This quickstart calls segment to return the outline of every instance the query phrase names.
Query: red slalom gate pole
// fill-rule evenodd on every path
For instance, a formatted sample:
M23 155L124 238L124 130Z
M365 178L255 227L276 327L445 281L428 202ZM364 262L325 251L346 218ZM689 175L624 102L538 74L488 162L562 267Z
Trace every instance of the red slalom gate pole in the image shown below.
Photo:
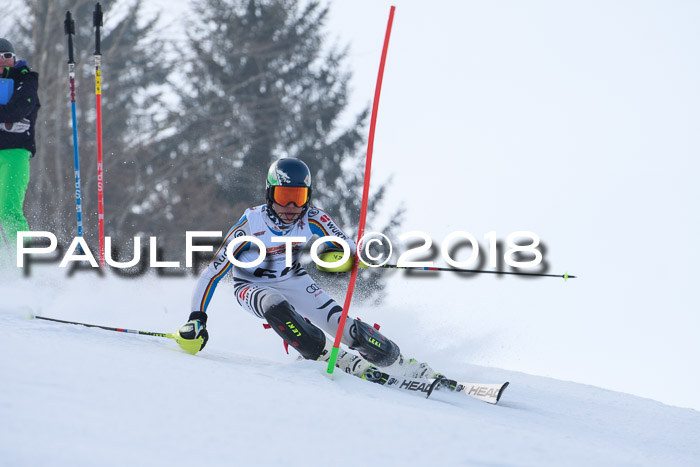
M373 104L370 126L365 172L362 202L357 241L358 245L364 234L367 210L374 138L381 87L391 31L395 9L395 6L391 6L384 42L379 69ZM335 368L341 340L354 290L357 275L359 258L360 254L356 254L355 256L347 293L329 361L327 373L332 374Z
M95 30L95 51L94 55L95 69L96 114L97 138L97 182L98 204L98 224L99 246L99 257L100 267L104 268L105 264L104 226L103 165L102 136L101 88L101 46L100 29L103 24L103 15L100 3L96 3L93 15L93 23Z

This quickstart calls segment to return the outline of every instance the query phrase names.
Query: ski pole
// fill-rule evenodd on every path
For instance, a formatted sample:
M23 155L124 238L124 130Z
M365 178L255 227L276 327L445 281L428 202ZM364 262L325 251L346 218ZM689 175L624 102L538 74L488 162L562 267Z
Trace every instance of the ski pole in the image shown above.
M378 267L390 269L418 270L433 271L463 272L474 273L497 274L519 275L524 276L556 277L565 279L565 281L570 278L575 278L578 276L569 275L565 273L562 275L553 274L535 273L520 272L500 271L478 270L453 268L437 267L403 267L392 264L383 264L385 265L369 266L372 267Z
M104 227L103 168L102 133L101 92L101 47L100 28L103 24L103 16L100 3L97 2L93 14L93 25L95 29L95 50L94 54L95 72L96 114L97 138L97 182L98 204L98 225L99 247L99 258L100 266L104 268L105 262Z
M77 236L82 238L83 234L82 209L80 169L76 110L75 87L75 66L72 37L75 33L75 26L70 11L66 11L64 26L65 33L68 37L68 68L69 74L73 137L74 159L74 166L76 201L77 227Z
M103 326L78 322L68 321L51 318L40 316L31 316L32 318L55 322L66 324L78 325L112 331L136 334L143 335L147 335L157 337L162 337L171 339L175 339L177 337L171 333L163 333L144 331L127 329L110 327Z
M368 200L374 137L378 110L378 106L384 69L394 14L395 6L391 6L380 63L374 98L373 107L371 118L366 161L362 202L358 233L358 244L364 235ZM359 255L356 255L354 260L347 292L346 297L328 364L327 373L332 374L334 370L345 325L355 285L358 269Z

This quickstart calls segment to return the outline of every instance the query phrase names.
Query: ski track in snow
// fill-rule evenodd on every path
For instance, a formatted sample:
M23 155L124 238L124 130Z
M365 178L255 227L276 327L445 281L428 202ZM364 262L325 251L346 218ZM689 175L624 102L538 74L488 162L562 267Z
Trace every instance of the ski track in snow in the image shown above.
M590 386L441 359L439 370L461 380L479 382L512 382L497 407L472 399L446 402L405 394L338 373L333 381L323 376L325 366L285 355L278 337L230 301L231 289L222 283L209 311L211 340L204 351L195 356L181 352L172 340L28 319L24 317L30 309L53 318L160 332L172 331L185 322L193 278L128 280L113 278L64 281L43 278L34 282L6 280L0 286L0 326L4 331L0 364L0 466L188 465L331 465L354 466L368 461L391 465L671 465L700 465L700 412ZM393 327L390 334L400 342L412 339L411 329ZM412 342L415 351L430 349L430 342Z

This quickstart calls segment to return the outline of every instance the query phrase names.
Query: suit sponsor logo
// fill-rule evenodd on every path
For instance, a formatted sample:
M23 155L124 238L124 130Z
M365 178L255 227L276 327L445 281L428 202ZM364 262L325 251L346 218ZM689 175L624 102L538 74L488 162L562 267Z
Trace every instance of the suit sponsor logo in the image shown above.
M326 215L325 214L321 216L320 219L323 222L329 222L330 220L330 218Z
M272 247L266 247L266 256L269 257L283 255L286 253L286 244L281 244L283 245ZM301 248L301 243L292 242L292 254L295 255Z
M319 214L320 211L318 209L314 208L313 208L308 211L308 215L311 217L313 217Z
M348 238L347 237L338 227L331 222L326 222L326 227L328 228L329 232L338 237L344 239Z
M306 287L306 292L312 294L320 290L320 287L316 284L314 283Z
M227 263L228 260L225 252L224 252L213 260L212 264L213 264L215 270L218 270L222 265Z
M242 229L240 229L234 232L234 237L241 237L246 235L245 231Z

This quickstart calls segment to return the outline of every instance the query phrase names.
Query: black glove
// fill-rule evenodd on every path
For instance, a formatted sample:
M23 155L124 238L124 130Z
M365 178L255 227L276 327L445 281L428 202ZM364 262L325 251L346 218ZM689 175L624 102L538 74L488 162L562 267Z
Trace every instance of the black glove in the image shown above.
M206 328L207 314L198 310L190 314L188 322L177 331L176 336L176 341L180 347L189 353L195 354L204 348L208 340L209 336Z

